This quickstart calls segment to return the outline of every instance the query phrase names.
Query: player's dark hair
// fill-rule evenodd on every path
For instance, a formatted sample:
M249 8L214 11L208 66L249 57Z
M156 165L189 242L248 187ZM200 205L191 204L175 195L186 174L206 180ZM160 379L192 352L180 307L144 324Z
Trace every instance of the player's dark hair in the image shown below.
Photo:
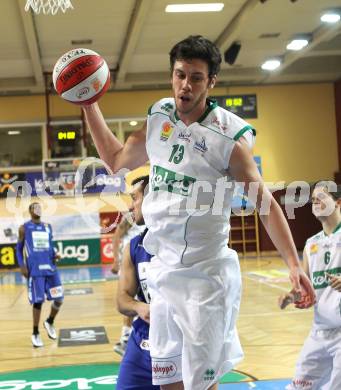
M218 74L222 60L221 54L219 50L216 45L209 40L200 35L192 35L177 43L171 50L169 54L170 58L170 63L171 71L173 72L175 60L185 60L199 59L204 61L208 64L209 76L210 78Z
M317 187L322 187L327 190L327 191L332 197L335 201L336 201L341 198L341 185L338 185L334 182L330 180L320 180L312 185L311 188L311 194L315 189Z
M139 183L140 185L140 190L144 193L147 186L149 182L149 175L145 175L134 179L131 184L133 186Z
M29 205L29 209L28 209L30 213L32 211L35 205L39 205L39 203L38 202L34 202Z

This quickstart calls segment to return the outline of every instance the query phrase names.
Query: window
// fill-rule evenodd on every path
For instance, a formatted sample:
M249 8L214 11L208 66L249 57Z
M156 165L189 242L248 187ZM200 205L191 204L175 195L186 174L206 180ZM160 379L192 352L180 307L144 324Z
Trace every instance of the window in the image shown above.
M130 121L122 121L121 123L124 135L124 140L126 141L130 134L134 131L139 130L142 128L144 121L132 120L128 120Z
M12 127L0 128L0 167L27 166L32 166L41 165L42 153L41 126L23 127L14 126L16 127Z
M99 158L99 156L96 148L90 133L89 131L87 134L87 147L86 145L87 151L87 156L90 157L94 157ZM119 124L117 123L112 123L108 124L108 126L111 130L116 137L117 137Z

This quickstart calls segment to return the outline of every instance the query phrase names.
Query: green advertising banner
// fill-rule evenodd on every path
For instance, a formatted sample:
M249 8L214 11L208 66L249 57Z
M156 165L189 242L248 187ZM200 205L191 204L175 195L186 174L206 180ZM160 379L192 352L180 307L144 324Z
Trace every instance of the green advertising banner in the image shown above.
M64 240L58 240L54 242L54 246L60 255L61 259L58 263L58 265L81 265L96 264L100 264L101 260L100 251L100 238L95 238L93 239Z
M102 364L95 364L68 366L64 366L29 370L22 372L16 372L5 374L0 374L0 389L11 390L61 389L74 390L86 390L90 389L95 390L115 390L116 386L119 369L119 363L106 363ZM234 383L252 379L248 375L237 371L232 371L221 378L220 383Z

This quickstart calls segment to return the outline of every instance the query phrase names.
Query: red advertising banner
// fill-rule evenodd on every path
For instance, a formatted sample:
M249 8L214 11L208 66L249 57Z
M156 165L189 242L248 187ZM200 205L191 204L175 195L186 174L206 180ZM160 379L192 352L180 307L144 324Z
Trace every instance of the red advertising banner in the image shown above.
M105 264L112 263L113 263L114 258L113 254L113 250L112 237L102 237L100 241L101 241L100 246L101 244L101 263Z

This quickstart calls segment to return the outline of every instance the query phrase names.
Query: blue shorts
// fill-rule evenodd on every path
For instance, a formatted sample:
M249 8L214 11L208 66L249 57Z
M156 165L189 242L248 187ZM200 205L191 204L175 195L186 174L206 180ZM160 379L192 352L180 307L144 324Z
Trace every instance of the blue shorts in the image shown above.
M45 301L45 295L48 300L56 300L60 301L64 299L63 289L60 278L58 272L55 272L53 275L45 276L29 277L28 282L28 297L31 304L37 303L41 303Z
M152 385L152 367L150 353L148 346L148 341L143 336L138 334L135 330L133 330L129 339L125 353L121 363L116 390L160 390L159 386Z

